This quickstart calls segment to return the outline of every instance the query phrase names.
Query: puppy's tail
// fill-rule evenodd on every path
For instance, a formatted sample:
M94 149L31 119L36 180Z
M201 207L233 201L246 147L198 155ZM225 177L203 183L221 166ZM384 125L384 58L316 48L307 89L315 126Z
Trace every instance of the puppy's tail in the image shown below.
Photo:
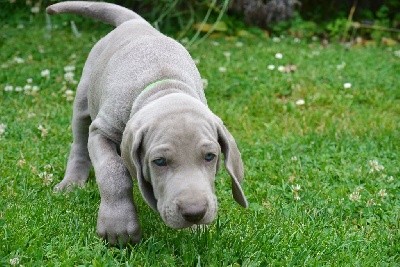
M67 1L51 5L47 7L46 12L51 15L54 14L65 13L69 13L76 14L96 19L108 24L110 24L116 27L125 22L129 20L135 19L139 19L143 20L144 19L134 12L128 9L114 4L101 2L72 1Z

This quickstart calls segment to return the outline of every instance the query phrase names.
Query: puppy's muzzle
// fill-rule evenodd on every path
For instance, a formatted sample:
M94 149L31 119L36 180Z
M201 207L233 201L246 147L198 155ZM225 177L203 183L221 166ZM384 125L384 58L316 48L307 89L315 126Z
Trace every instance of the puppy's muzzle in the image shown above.
M207 211L208 207L207 201L205 199L201 199L197 200L195 199L190 200L192 201L185 201L187 202L179 201L177 205L179 212L186 221L192 223L197 223L201 221L204 217Z

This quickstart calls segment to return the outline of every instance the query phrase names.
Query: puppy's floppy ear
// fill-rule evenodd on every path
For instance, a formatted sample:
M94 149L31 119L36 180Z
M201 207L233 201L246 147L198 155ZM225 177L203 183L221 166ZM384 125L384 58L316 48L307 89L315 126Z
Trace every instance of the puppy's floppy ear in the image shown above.
M153 188L150 182L146 181L143 174L142 166L140 158L140 149L145 131L144 127L136 127L134 122L129 121L124 131L122 140L121 145L121 155L132 177L136 177L139 187L141 193L144 199L149 206L157 212L157 201L154 195Z
M237 203L246 208L248 207L248 203L240 184L243 180L244 176L244 171L243 164L239 150L235 141L233 137L227 129L219 118L217 118L218 124L217 128L218 134L218 141L221 147L222 153L224 154L225 160L224 159L226 169L231 176L232 188L232 193L234 198Z

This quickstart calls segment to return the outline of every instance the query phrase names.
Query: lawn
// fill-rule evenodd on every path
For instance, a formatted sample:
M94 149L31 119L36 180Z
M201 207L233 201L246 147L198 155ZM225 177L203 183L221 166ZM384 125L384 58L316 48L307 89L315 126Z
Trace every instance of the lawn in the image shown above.
M215 223L205 229L173 231L164 225L159 216L146 206L136 187L134 192L143 231L142 243L126 248L108 247L95 233L97 211L100 199L93 172L87 187L64 194L53 193L53 186L62 179L71 140L70 122L73 96L85 60L93 44L113 28L71 16L52 17L52 31L47 27L44 15L36 15L31 18L21 15L8 18L0 27L0 265L49 266L261 266L303 265L310 266L396 266L400 261L400 106L400 46L363 45L350 47L335 43L324 45L318 40L295 39L291 37L267 38L261 34L244 37L213 37L189 49L207 85L206 92L209 106L224 122L238 142L246 169L244 189L250 203L249 209L242 209L231 197L229 177L224 169L217 178L217 193L219 200L219 215ZM80 37L70 29L69 19L74 19Z

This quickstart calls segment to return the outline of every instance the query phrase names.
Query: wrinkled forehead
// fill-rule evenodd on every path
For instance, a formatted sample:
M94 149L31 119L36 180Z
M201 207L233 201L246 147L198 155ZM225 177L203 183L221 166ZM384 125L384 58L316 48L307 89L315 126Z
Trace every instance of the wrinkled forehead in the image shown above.
M147 133L145 137L144 142L153 146L161 144L170 144L176 147L191 147L206 143L217 143L217 130L214 123L201 114L190 112L184 112L177 114L164 114L164 116L150 125Z

